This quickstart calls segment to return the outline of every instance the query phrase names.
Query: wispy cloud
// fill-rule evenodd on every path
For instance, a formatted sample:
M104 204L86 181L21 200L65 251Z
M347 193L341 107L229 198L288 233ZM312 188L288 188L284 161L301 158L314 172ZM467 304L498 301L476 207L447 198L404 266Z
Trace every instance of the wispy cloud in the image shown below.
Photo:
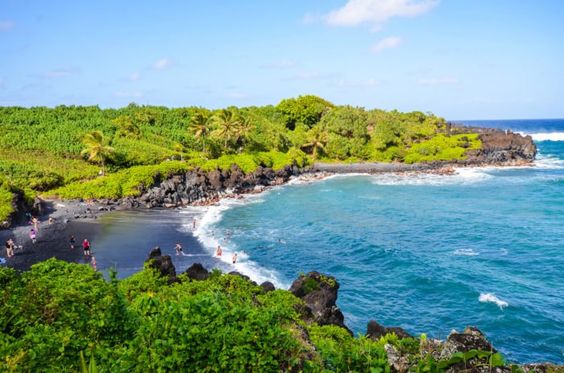
M59 68L48 71L43 74L42 75L43 78L50 79L54 79L66 77L77 74L80 70L80 69L72 67L66 67L64 68Z
M140 73L136 72L133 72L128 78L129 81L136 81L140 80L141 76Z
M381 40L375 44L371 47L371 51L374 53L380 53L385 50L398 47L402 42L402 38L400 37L394 36L392 37L388 37Z
M291 60L279 60L281 61L277 61L269 63L264 64L260 66L261 68L270 69L281 69L279 70L289 69L293 68L297 66L296 62Z
M326 76L323 75L318 72L314 71L301 71L297 73L290 77L290 80L311 80L320 79Z
M6 32L12 30L15 26L15 22L8 20L0 20L0 32Z
M394 17L412 17L417 16L429 11L438 4L438 0L348 0L346 4L342 7L332 11L325 16L325 20L329 25L350 27L365 24L370 24L375 29L379 29L385 22Z
M373 78L367 78L369 79L357 80L351 80L341 79L337 81L337 86L343 88L367 88L374 87L380 85L379 81Z
M152 66L154 70L161 71L167 69L172 66L172 61L166 58L162 58L158 60L152 65Z
M117 91L113 93L116 97L125 98L139 98L143 97L143 93L140 91Z
M420 85L425 86L451 85L455 85L460 83L459 79L449 76L443 76L441 77L425 78L419 79L417 83Z

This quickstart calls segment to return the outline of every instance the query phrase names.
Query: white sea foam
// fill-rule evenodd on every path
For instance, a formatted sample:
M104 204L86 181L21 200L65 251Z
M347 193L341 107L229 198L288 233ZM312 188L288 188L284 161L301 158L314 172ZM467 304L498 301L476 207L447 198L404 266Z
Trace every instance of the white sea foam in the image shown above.
M289 284L286 284L281 281L277 272L263 267L251 260L248 254L240 247L229 239L229 236L222 231L215 228L222 218L225 211L235 206L239 206L248 203L259 203L264 200L258 195L247 195L240 199L223 199L216 205L199 209L202 211L197 219L196 229L192 232L210 255L214 256L218 245L222 247L222 256L216 258L226 263L235 270L250 277L250 278L258 283L266 281L270 281L278 288L287 288ZM184 225L186 229L192 229L192 222L188 222ZM237 253L237 262L233 265L232 260L234 253Z
M479 252L474 251L474 250L470 248L468 249L458 249L454 251L454 255L463 256L478 256L479 254Z
M451 175L442 175L422 173L385 173L371 176L373 184L380 185L432 185L436 186L462 184L470 184L479 183L491 179L493 176L487 173L487 168L470 167L456 169L455 173Z
M492 293L480 293L479 300L479 302L486 303L493 303L497 305L502 310L509 305L508 302L502 300Z
M536 141L564 141L564 132L552 132L534 133L530 133L518 132L519 134L524 135L529 135Z
M544 169L564 169L564 160L551 155L549 155L539 154L536 160L535 161L535 167L541 168Z

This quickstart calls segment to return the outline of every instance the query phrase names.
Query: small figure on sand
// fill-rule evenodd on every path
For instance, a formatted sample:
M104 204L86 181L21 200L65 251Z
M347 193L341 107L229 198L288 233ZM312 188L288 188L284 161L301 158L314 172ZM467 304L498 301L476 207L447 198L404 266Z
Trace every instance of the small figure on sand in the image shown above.
M181 244L180 243L176 243L175 248L176 253L177 257L179 255L183 255L183 249Z
M95 270L93 271L97 271L97 264L96 260L94 256L92 256L91 259L90 263L91 267Z
M220 245L218 245L216 252L216 256L221 257L222 255L222 249Z
M85 237L82 244L85 257L86 256L90 256L91 254L91 250L89 241Z
M36 230L32 228L31 227L29 234L29 236L33 244L37 243L36 242L37 234L36 235Z
M75 235L71 235L69 239L70 249L74 249L75 247L76 240L74 236Z
M6 249L6 254L7 258L10 258L14 256L14 246L15 246L14 242L11 238L5 243Z
M235 264L236 264L237 260L237 252L235 252L232 257L232 263Z

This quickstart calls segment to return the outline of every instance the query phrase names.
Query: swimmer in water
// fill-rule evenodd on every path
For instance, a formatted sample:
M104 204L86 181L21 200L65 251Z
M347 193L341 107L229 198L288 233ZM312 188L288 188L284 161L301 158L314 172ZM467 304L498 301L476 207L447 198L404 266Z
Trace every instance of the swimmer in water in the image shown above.
M216 252L216 256L220 257L221 255L222 257L222 250L220 245L218 245Z
M232 257L232 263L235 264L236 264L237 260L237 252L235 252Z
M176 243L175 249L177 257L179 255L183 255L183 249L181 244L180 243Z

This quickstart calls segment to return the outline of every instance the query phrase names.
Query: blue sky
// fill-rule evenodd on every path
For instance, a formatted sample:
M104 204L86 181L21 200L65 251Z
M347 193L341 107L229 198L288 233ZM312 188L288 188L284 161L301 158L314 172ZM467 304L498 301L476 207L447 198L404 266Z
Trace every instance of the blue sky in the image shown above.
M62 104L99 105L103 107L120 107L132 102L155 105L220 107L276 104L280 99L305 94L316 94L336 103L374 108L430 111L449 119L564 118L564 1L448 0L356 0L132 1L36 1L0 0L0 105L51 106Z

